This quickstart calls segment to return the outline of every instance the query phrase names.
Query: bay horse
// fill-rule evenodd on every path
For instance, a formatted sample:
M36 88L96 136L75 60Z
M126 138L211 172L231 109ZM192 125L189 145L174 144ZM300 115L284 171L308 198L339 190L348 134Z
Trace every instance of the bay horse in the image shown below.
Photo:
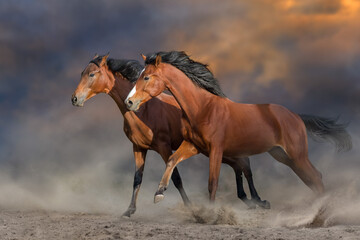
M225 157L231 159L242 158L261 153L267 152L278 161L290 167L305 184L317 194L322 194L324 190L321 173L312 164L308 158L307 129L309 134L318 139L327 140L336 144L338 150L350 149L352 145L351 138L345 129L346 125L337 123L337 119L329 119L321 117L308 115L299 115L294 113L282 106L274 104L248 104L236 103L227 98L220 88L217 80L205 65L190 59L185 52L173 51L169 52L160 52L143 56L146 66L127 98L125 102L129 110L136 111L146 102L162 93L166 89L170 91L179 104L182 110L182 132L184 140L169 160L153 201L158 202L164 198L164 192L168 186L170 176L176 166L182 161L200 152L209 156L209 173L208 186L210 201L214 201L220 172L221 159Z
M183 140L181 132L181 110L175 99L171 95L161 94L144 105L142 109L136 113L127 110L124 101L144 67L136 60L108 59L108 55L102 56L96 55L88 64L81 74L81 80L71 99L74 106L83 106L87 100L100 93L105 93L111 96L116 103L124 118L124 131L129 140L133 143L133 148L135 163L135 172L131 202L127 210L122 216L129 217L135 213L137 197L142 181L145 160L147 151L152 150L156 151L166 163L173 150L177 149ZM268 209L270 205L266 200L262 201L258 195L253 182L249 159L245 157L235 162L231 159L223 159L223 162L228 164L233 168L236 178L238 197L246 203L250 208L254 208L255 204ZM176 166L171 176L175 186L179 191L185 205L190 203L188 198L183 188L182 181ZM248 182L251 195L251 199L249 201L243 188L242 175L243 171Z

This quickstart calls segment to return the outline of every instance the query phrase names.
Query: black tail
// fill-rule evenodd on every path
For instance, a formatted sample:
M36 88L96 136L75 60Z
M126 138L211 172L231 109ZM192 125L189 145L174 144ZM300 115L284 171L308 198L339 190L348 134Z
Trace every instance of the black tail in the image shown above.
M299 115L304 122L310 136L316 141L320 142L324 140L331 142L335 144L338 152L351 150L352 146L352 142L351 137L345 129L347 126L347 124L338 123L338 118L333 119L316 116L311 115L299 114Z

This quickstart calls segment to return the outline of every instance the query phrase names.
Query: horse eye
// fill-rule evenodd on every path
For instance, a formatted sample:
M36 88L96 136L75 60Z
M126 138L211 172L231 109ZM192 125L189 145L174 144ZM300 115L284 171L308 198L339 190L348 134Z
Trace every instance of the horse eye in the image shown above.
M145 75L144 80L149 80L150 79L147 75L146 77Z
M94 73L90 73L89 75L90 77L94 77L96 75Z

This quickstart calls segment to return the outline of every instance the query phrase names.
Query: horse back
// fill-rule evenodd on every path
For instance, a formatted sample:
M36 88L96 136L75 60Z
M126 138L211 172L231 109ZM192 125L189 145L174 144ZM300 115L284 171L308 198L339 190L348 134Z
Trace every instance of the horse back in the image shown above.
M292 137L293 133L289 133L289 131L293 132L291 126L295 126L296 129L302 129L304 127L301 120L298 116L282 106L274 104L242 104L229 101L225 104L229 105L225 108L228 113L223 115L228 117L221 122L226 123L226 139L224 139L225 145L225 152L227 149L230 154L239 154L242 156L247 156L268 151L274 146L281 145Z

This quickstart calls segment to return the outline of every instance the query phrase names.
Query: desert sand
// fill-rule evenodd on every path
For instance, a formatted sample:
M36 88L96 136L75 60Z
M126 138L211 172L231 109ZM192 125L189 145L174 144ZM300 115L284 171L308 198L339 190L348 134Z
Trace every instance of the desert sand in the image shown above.
M114 239L275 239L279 240L284 239L359 239L360 233L359 216L357 212L353 212L346 208L337 213L331 206L339 207L326 197L315 200L312 204L306 203L300 207L267 210L261 209L248 209L244 208L236 209L231 206L221 206L221 204L200 206L196 205L189 209L178 203L159 212L151 212L144 209L130 218L123 218L119 213L91 213L37 210L0 210L0 233L1 239Z

